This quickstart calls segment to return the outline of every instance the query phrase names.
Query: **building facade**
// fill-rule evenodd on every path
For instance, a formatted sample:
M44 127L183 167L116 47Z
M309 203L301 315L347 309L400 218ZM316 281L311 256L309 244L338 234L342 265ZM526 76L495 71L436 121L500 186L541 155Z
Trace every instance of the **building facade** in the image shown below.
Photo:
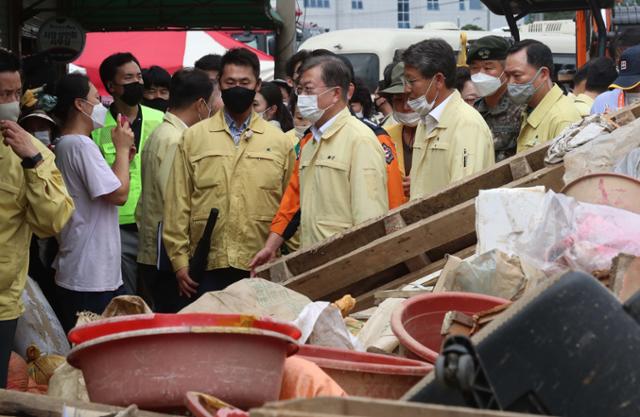
M502 16L498 16L489 12L480 0L302 0L299 5L303 14L299 20L308 23L313 23L330 30L368 27L393 28L412 28L421 27L432 22L450 22L458 27L473 24L478 26L485 30L489 30L507 26L506 19Z

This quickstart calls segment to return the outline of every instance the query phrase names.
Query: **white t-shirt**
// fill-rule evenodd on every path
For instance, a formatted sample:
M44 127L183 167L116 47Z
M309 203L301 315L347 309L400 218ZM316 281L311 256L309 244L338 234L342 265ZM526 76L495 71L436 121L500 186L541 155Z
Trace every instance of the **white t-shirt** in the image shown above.
M96 145L89 137L81 135L65 135L60 138L55 147L56 163L62 175L67 188L75 204L75 210L71 218L58 236L59 252L53 265L57 271L55 279L57 285L69 290L88 292L116 291L123 283L121 273L121 246L117 206L109 203L100 197L111 193L120 187L121 183L107 163Z

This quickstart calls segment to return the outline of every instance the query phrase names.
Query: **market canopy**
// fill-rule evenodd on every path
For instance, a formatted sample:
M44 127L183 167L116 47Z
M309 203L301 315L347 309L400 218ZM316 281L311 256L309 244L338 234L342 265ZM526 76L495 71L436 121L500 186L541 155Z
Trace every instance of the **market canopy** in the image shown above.
M186 29L273 29L282 25L282 18L272 9L270 0L58 0L58 6L54 11L58 14L74 18L88 31L154 30L167 28Z
M196 60L207 54L224 54L228 49L240 47L253 51L260 59L261 75L262 80L269 80L273 78L274 64L273 57L250 47L221 32L209 31L169 31L159 32L150 31L146 32L100 32L88 33L85 47L83 52L79 58L71 64L70 71L78 70L85 71L102 95L108 95L101 82L99 75L99 66L106 57L117 52L131 52L139 61L143 68L158 64L172 73L181 68L193 66Z

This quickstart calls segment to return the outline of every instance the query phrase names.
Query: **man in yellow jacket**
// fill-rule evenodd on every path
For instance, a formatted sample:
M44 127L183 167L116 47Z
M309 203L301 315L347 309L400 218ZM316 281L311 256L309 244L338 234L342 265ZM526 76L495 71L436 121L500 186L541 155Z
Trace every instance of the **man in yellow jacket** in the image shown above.
M486 168L494 164L494 148L490 129L480 114L465 102L455 88L456 70L456 61L453 49L442 39L429 39L410 46L403 54L405 85L405 92L409 95L407 104L421 117L414 139L411 173L410 198L415 199L438 192L452 183Z
M325 55L309 58L300 67L298 106L301 115L313 124L301 143L301 153L296 165L296 169L280 205L280 210L273 220L271 233L264 247L256 254L251 263L252 269L271 260L283 242L287 231L300 215L301 246L308 247L367 220L385 214L388 210L387 174L385 154L373 130L350 114L348 107L348 93L351 81L351 71L339 57Z
M30 243L33 231L41 238L52 236L60 232L73 212L73 202L66 189L60 173L55 165L53 154L36 139L23 130L16 122L20 112L19 102L22 89L19 58L5 50L0 50L0 128L2 134L0 146L0 389L5 389L9 357L11 352L18 318L24 310L21 299L27 276Z
M138 232L135 220L135 212L141 191L141 153L150 134L162 121L163 113L154 109L140 105L143 97L144 88L141 70L138 60L131 53L116 53L106 58L100 65L100 78L107 91L113 95L114 101L110 107L104 122L104 127L94 130L91 135L109 165L114 164L116 153L111 136L111 132L116 125L116 120L119 113L127 117L135 136L135 152L130 165L130 189L126 203L118 209L120 226L122 275L126 292L135 295L138 291L138 266L136 262L138 246Z
M520 133L517 140L517 152L521 152L553 139L572 123L579 121L581 117L572 99L564 95L561 89L552 81L553 57L551 50L541 42L527 39L516 44L510 48L506 60L505 74L508 78L508 93L514 103L528 106L523 116Z
M161 238L158 234L159 224L163 219L166 184L169 178L177 147L186 129L198 122L209 118L214 110L214 102L213 85L206 72L198 69L184 69L176 72L170 80L170 89L169 108L164 117L163 123L152 132L142 153L142 191L136 212L136 218L139 230L139 239L138 262L140 266L140 277L149 291L147 295L151 297L155 311L163 313L176 313L183 304L179 298L177 283L172 270L165 270L165 266L158 263L158 246Z
M167 252L177 276L181 293L189 297L209 291L219 290L249 275L249 263L252 256L262 248L267 238L271 221L276 212L291 175L295 161L295 151L291 140L280 130L252 111L253 98L260 86L258 57L247 49L231 49L222 57L220 79L224 108L211 118L198 123L186 130L178 148L166 192L163 237ZM203 233L211 208L219 209L219 216L212 235L206 270L199 282L195 282L190 273L189 262Z

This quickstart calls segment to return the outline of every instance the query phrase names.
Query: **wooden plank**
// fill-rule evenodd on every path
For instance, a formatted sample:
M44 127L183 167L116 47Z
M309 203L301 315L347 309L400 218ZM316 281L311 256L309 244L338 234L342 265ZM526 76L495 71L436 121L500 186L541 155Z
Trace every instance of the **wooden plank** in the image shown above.
M62 417L63 406L68 406L86 410L103 412L109 414L124 410L124 408L115 406L77 401L65 400L59 398L14 391L0 390L0 414L16 416L49 417ZM139 417L166 417L170 415L139 410L136 415Z
M371 291L369 291L356 298L358 310L368 308L375 305L375 293L384 290L396 289L429 275L442 269L446 263L446 259L443 258L420 270L412 272L401 277L393 280ZM475 254L475 246L472 246L456 253L454 255L463 259Z
M613 259L610 277L611 283L611 289L615 295L619 298L622 303L625 302L640 289L640 258L633 255L625 254L620 254Z
M431 289L415 289L413 290L387 290L377 291L374 296L376 304L380 304L383 301L389 298L400 298L407 299L412 297L418 295L426 293L432 293Z
M284 283L284 285L313 299L321 299L332 292L335 296L341 293L334 293L345 287L356 283L394 265L452 241L475 233L475 199L472 199L435 215L425 218L402 229L367 244L311 270L303 273ZM534 185L542 185L555 190L560 190L563 185L562 177L564 170L562 164L540 170L524 178L508 184L509 187L516 187Z
M527 161L525 157L514 158L510 163L510 167L513 179L516 180L525 177L533 172L533 170Z
M402 216L399 212L384 218L383 220L387 234L392 233L399 230L404 229L407 225ZM427 255L425 253L421 253L413 258L407 259L404 263L407 267L409 271L413 271L418 270L430 264L431 262Z
M637 103L624 107L610 114L603 116L611 122L617 127L623 126L632 122L636 119L640 117L640 103Z
M533 417L532 415L491 410L484 410L441 405L376 399L352 397L348 398L327 397L321 398L305 399L270 403L260 408L250 410L250 417L310 417L314 416L327 417L332 416L377 417L511 417Z
M510 165L513 160L524 158L534 172L544 168L544 160L549 144L547 143L501 162L487 169L453 184L438 193L410 202L391 211L386 215L366 222L308 248L277 259L268 264L259 267L256 272L258 276L269 279L269 269L273 268L276 263L286 262L289 271L295 276L308 271L384 236L387 234L384 219L399 214L405 223L409 225L430 216L476 197L481 189L499 188L515 180Z
M288 267L287 262L279 262L275 264L270 268L269 273L269 280L278 283L286 281L292 278L293 276Z

